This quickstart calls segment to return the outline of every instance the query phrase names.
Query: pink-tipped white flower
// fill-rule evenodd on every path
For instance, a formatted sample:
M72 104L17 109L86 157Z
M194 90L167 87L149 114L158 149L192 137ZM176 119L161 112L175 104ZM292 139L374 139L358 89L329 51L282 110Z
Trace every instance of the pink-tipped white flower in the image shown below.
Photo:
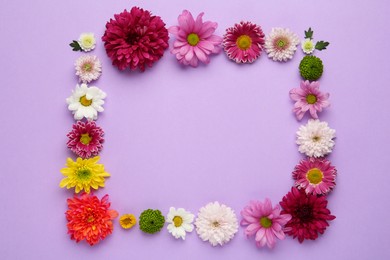
M83 55L77 59L75 63L76 75L79 76L79 81L85 83L89 83L94 80L96 80L100 77L102 69L100 60L94 55Z
M273 59L275 61L286 61L292 58L298 48L296 47L300 42L300 41L297 35L288 29L282 28L273 28L270 33L266 38L265 43L265 49L268 54L268 57Z

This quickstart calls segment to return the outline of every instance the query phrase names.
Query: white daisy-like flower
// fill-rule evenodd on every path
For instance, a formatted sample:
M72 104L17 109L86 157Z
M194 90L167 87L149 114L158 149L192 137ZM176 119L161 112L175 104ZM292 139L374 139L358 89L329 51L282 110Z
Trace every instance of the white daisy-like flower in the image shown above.
M304 39L301 44L301 47L303 51L305 54L309 54L313 53L315 49L315 45L313 41L310 39Z
M79 38L78 42L82 50L86 52L90 51L94 49L96 44L96 40L93 33L82 33Z
M317 119L316 120L310 119L306 125L302 125L297 132L297 140L296 142L299 146L299 152L306 154L309 157L316 157L314 158L322 157L332 152L332 150L335 144L333 138L335 138L335 130L328 127L328 122L322 122Z
M104 110L102 106L104 103L104 98L106 97L106 93L94 86L88 87L88 85L84 83L80 85L76 85L75 90L72 90L72 95L66 99L68 105L68 109L74 114L74 120L80 120L85 117L89 120L96 120L98 112L103 112Z
M175 209L174 207L170 207L170 209L167 215L166 222L170 224L167 227L168 230L176 239L181 238L185 241L186 232L192 232L194 228L193 222L195 216L190 212L182 208Z
M210 203L203 207L199 211L198 216L195 222L196 230L199 236L203 241L207 241L213 246L222 245L230 241L238 231L238 222L235 214L233 210L225 205L218 202L213 202L215 203Z
M96 56L92 55L83 55L77 59L75 63L76 75L79 76L79 81L85 83L89 83L94 80L96 80L100 77L102 69L100 60Z
M270 33L270 34L266 36L265 42L265 46L264 46L269 58L271 58L275 61L286 61L292 58L297 48L296 46L300 43L300 41L297 35L288 29L282 28L273 28Z

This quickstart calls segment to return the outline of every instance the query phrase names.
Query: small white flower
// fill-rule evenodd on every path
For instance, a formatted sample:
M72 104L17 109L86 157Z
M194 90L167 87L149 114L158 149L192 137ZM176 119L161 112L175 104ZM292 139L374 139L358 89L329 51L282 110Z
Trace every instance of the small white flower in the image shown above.
M314 52L315 48L315 46L312 40L310 39L304 39L301 44L301 47L304 53L306 54L310 54Z
M86 52L93 50L95 48L96 40L93 33L82 33L79 38L78 42L82 50Z
M78 58L75 63L76 75L79 76L79 81L85 83L89 83L94 80L96 80L100 77L102 69L100 60L95 56L93 55L83 55Z
M72 95L66 99L68 105L68 109L74 114L74 120L80 120L85 117L89 120L97 120L97 112L103 112L104 110L102 106L104 103L103 99L107 96L103 91L98 88L93 86L89 87L84 83L80 85L76 85L75 90L72 90Z
M213 202L215 203L210 203L203 207L199 211L198 216L195 222L196 230L199 236L203 241L207 241L213 246L222 245L230 241L238 231L238 222L235 214L233 210L225 205L218 202Z
M302 125L297 132L297 140L296 142L299 146L299 152L306 154L309 157L316 157L314 158L322 157L332 152L332 150L335 144L333 138L335 138L335 130L328 127L328 123L317 120L310 119L306 125Z
M190 212L182 208L178 208L177 211L174 207L170 207L169 213L167 214L166 223L170 223L167 227L168 230L176 239L181 238L185 241L186 232L192 232L194 228L193 222L195 216Z
M292 58L295 52L300 41L297 35L288 29L280 28L273 28L270 33L266 38L264 46L269 58L271 58L275 61L286 61Z

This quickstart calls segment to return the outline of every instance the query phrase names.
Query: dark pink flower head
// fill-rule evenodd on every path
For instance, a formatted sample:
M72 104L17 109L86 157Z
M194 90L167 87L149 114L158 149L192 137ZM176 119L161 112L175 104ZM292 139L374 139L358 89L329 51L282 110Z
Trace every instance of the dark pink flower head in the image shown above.
M104 131L93 121L89 121L85 122L81 121L76 122L78 123L73 124L72 129L67 135L69 139L67 143L68 148L69 148L78 156L82 158L89 158L98 155L103 148L102 144L104 141L103 134L104 136Z
M308 110L313 118L318 119L317 112L321 112L323 108L326 108L330 106L328 99L329 97L329 93L322 93L319 89L320 84L316 81L311 82L309 81L301 81L300 88L293 88L290 92L290 98L295 102L293 110L294 114L295 113L298 120L301 120Z
M257 25L250 22L243 22L243 21L238 24L233 25L235 26L227 29L223 39L224 50L230 59L234 60L237 63L252 63L261 55L265 41L264 38L265 36L260 26Z
M325 196L319 196L310 194L306 194L304 190L299 190L293 186L291 190L283 199L280 204L283 209L280 213L285 214L290 214L292 217L285 226L285 233L298 239L301 244L306 239L314 240L318 238L318 234L323 234L328 226L329 226L328 221L335 219L335 218L327 207L328 202Z
M295 166L294 172L292 173L294 181L296 179L295 186L299 189L304 189L306 193L311 194L321 195L325 195L329 193L336 185L335 180L337 173L337 171L335 167L331 165L330 161L325 159L311 158L306 158L308 159L301 160L299 164Z
M266 245L270 248L274 248L276 241L275 237L281 240L285 239L285 234L283 230L284 225L292 218L289 214L280 214L281 212L279 205L272 207L272 203L269 199L265 199L264 203L257 201L253 201L241 211L241 216L244 218L240 221L242 226L247 226L244 232L247 237L255 235L255 238L257 247L263 247Z
M217 23L209 21L203 22L202 19L204 12L200 13L195 20L190 12L185 9L180 16L179 14L178 21L179 25L170 27L168 31L176 36L176 40L173 42L174 47L171 52L176 55L177 60L184 65L190 65L196 68L199 60L207 65L210 61L209 55L214 53L220 53L221 47L222 37L213 34L217 27Z
M107 54L112 59L112 64L116 66L121 70L128 68L134 70L138 67L141 71L145 71L145 65L150 67L163 56L164 51L168 46L168 32L164 23L159 16L154 16L148 11L134 6L129 12L126 10L119 14L114 15L115 19L111 19L106 25L106 30L102 38Z

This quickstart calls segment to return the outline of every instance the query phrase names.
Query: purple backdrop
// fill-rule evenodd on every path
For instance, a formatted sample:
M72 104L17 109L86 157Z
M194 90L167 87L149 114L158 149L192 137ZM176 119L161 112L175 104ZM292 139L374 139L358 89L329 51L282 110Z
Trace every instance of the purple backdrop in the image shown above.
M388 230L390 215L387 189L390 182L388 168L389 154L389 52L388 1L337 1L222 1L148 1L98 1L94 0L72 1L4 1L0 2L1 54L0 64L2 97L1 107L0 216L0 259L289 259L390 259ZM95 193L100 197L108 192L114 208L121 214L130 212L138 216L143 209L157 208L166 214L170 206L183 207L195 213L206 203L217 200L230 206L238 213L250 200L268 197L276 204L292 187L291 170L303 156L298 153L294 133L308 118L298 123L291 111L293 103L287 95L290 89L299 85L298 65L303 55L300 49L289 63L275 63L263 55L252 65L238 65L228 59L224 53L213 57L209 65L196 68L182 68L168 51L154 67L144 72L120 72L112 66L105 53L100 37L104 31L106 22L115 14L136 5L145 8L162 17L167 26L175 25L182 9L188 9L195 15L204 10L206 20L218 21L217 35L223 35L225 29L244 19L260 24L266 34L274 27L288 27L302 38L304 30L311 26L316 40L331 41L328 50L315 53L324 61L325 71L320 81L322 90L330 93L331 107L319 116L337 131L336 147L330 158L338 170L337 187L329 197L329 208L337 217L323 236L316 241L305 241L302 245L290 237L276 245L274 250L256 248L253 239L246 240L241 227L235 238L224 247L214 247L198 238L195 232L188 235L186 241L175 240L164 228L161 233L152 236L143 234L138 226L125 232L115 220L113 234L95 247L71 241L66 233L66 199L72 195L72 191L57 187L62 177L59 170L63 167L68 156L73 156L66 148L66 135L74 121L64 102L77 82L72 63L82 54L72 52L68 44L83 32L94 32L98 37L97 48L92 52L103 61L103 75L95 84L108 94L104 113L100 114L98 124L104 128L106 141L100 159L112 176L106 182L106 187Z

